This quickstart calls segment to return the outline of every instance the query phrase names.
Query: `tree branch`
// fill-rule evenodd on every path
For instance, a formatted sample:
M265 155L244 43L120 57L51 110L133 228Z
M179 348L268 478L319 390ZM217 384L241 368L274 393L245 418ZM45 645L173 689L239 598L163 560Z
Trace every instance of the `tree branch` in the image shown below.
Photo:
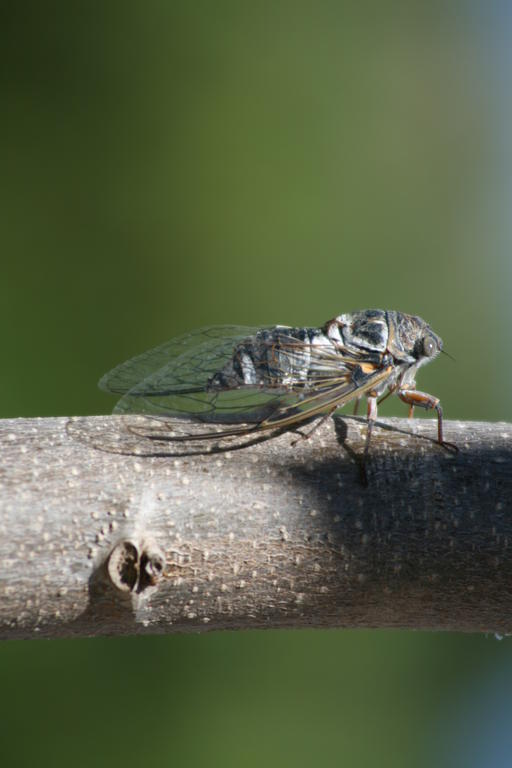
M459 454L449 453L434 442L436 431L433 420L380 420L374 434L368 468L368 488L361 485L357 462L364 444L365 420L337 417L292 447L290 433L238 450L192 455L204 449L204 443L169 443L167 427L140 417L100 417L4 420L0 426L0 638L176 632L226 628L299 627L397 627L512 633L512 424L446 422L446 439L458 444Z

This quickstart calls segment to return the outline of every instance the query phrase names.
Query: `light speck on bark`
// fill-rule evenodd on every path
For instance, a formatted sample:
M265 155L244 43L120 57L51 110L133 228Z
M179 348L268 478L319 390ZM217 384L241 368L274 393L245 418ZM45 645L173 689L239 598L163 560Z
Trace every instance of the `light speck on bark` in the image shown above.
M435 444L436 427L433 420L382 419L375 430L368 467L368 488L361 485L357 460L364 446L365 420L338 416L292 447L291 433L240 450L181 456L185 446L145 439L132 431L163 429L140 417L110 416L5 420L0 422L0 638L19 638L164 633L218 629L295 627L398 627L512 633L512 425L502 423L446 422L446 439L457 444L460 452L453 454ZM199 443L189 443L190 454L205 448Z

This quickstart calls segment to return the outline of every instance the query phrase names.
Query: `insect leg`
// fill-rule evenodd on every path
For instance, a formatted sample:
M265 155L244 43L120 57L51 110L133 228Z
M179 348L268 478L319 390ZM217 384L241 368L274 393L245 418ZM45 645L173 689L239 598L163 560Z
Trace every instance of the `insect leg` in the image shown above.
M307 439L334 413L338 406L337 404L333 406L317 421L315 423L308 433L299 433L301 439ZM291 445L294 446L300 441L297 439L292 442Z
M377 404L379 405L391 395L396 389L396 387L390 387L386 393L378 399Z
M428 409L435 409L437 413L438 423L438 443L449 450L458 450L453 444L445 441L443 434L443 413L439 398L423 392L412 389L399 389L397 393L400 399L410 406L409 416L411 414L411 410L416 406Z
M366 464L369 453L371 438L373 427L377 417L377 397L375 393L369 393L367 396L367 434L361 464L361 479L364 485L368 485L366 470Z
M353 415L357 415L359 409L360 397L358 397L355 399L354 406Z
M367 434L364 452L366 458L368 453L373 425L376 420L377 416L377 399L375 395L369 394L367 398L367 422L368 420Z
M408 403L409 407L408 412L408 418L412 419L414 416L414 405L417 403L413 404L407 401L403 401ZM415 385L410 385L407 391L410 392L414 390L415 390ZM399 392L401 391L403 390L399 390ZM400 398L400 393L399 396ZM430 397L432 396L427 396Z

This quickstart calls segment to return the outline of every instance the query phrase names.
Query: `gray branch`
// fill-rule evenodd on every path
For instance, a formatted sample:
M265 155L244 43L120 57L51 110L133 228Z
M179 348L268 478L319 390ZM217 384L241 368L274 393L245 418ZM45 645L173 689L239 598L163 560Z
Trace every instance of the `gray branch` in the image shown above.
M6 420L0 423L0 638L19 638L198 631L213 629L299 627L400 627L512 633L512 424L446 422L446 437L460 448L456 454L435 444L435 421L387 419L375 431L368 466L368 487L361 484L358 460L364 444L364 420L338 417L320 426L307 441L289 433L239 449L234 445L169 442L169 426L138 417L98 417Z

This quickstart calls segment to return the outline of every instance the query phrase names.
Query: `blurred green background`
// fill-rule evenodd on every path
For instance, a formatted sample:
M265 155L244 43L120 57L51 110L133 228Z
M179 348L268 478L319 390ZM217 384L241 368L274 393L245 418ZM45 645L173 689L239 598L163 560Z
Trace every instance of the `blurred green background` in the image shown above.
M395 308L423 316L443 338L456 363L444 357L420 373L419 386L441 397L448 418L512 419L510 207L512 196L510 77L512 16L508 3L179 2L39 2L0 3L1 157L0 243L1 247L0 317L3 359L0 371L0 415L6 417L105 413L114 401L95 388L100 375L117 363L192 327L217 323L318 325L340 312L367 307ZM190 766L509 766L511 749L512 645L491 638L405 632L291 631L174 637L7 643L0 647L0 757L6 766L84 766L134 762ZM382 413L404 413L405 407L388 401Z

